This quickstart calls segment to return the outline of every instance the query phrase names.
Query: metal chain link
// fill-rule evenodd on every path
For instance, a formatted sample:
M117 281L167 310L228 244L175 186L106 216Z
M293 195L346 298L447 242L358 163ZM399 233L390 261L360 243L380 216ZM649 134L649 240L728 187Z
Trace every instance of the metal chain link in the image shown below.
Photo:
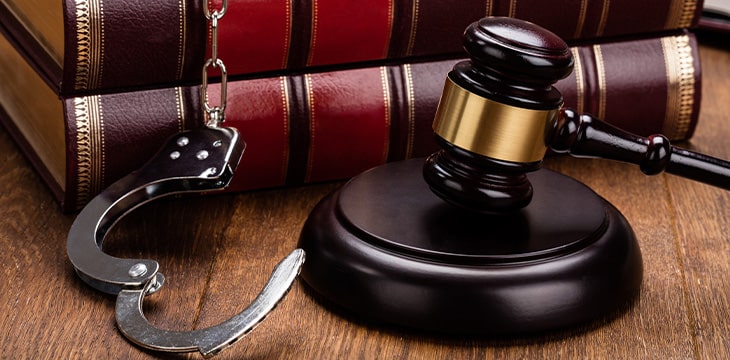
M208 7L209 2L207 0L204 8L204 15L210 24L211 38L211 56L205 63L202 70L202 82L200 98L201 98L201 107L204 111L207 126L216 127L225 121L225 113L227 94L227 73L226 68L222 60L218 56L218 25L219 21L226 13L228 6L228 0L223 0L221 8L213 11ZM220 69L221 80L220 95L220 103L216 106L209 105L208 88L208 78L211 67Z

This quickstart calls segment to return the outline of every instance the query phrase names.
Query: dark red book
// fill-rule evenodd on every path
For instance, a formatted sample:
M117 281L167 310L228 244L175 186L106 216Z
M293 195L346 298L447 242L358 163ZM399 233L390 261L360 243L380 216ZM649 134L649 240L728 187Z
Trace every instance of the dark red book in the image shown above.
M347 178L379 164L428 154L436 149L432 136L431 124L446 76L457 60L446 60L234 81L229 82L226 125L238 128L248 145L230 190L235 191L285 186ZM202 116L199 101L199 86L183 86L119 93L59 98L6 40L0 37L0 77L5 80L0 90L1 119L43 176L66 210L75 210L108 185L143 164L169 135L182 130L202 126ZM701 87L697 45L693 35L684 32L671 36L579 46L572 49L577 61L574 74L555 85L565 96L566 105L598 116L622 128L644 135L661 132L678 141L690 137L697 122ZM217 99L220 91L218 85L210 85L211 98Z
M698 28L707 31L726 35L730 34L730 2L726 0L704 0L703 12L698 24Z
M220 22L220 57L225 60L230 75L257 77L348 68L461 57L461 36L467 25L487 15L518 17L541 25L574 44L613 37L654 33L694 26L700 17L703 0L599 0L595 1L581 0L381 0L359 1L325 0L229 0L228 12ZM1 28L57 92L66 95L117 91L121 89L199 83L207 45L207 23L201 11L206 2L194 0L2 0L0 4ZM211 9L220 9L221 0L207 0Z

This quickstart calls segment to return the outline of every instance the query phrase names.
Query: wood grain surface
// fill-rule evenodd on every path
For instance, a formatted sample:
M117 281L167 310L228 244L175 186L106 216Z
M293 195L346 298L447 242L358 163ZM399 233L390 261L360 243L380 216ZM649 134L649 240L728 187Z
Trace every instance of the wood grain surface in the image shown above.
M639 240L644 260L644 277L640 298L617 315L576 329L521 338L461 338L437 336L370 324L366 319L354 318L321 301L299 281L274 313L251 334L218 356L222 359L454 359L596 358L619 359L730 359L730 192L667 175L646 178L635 166L600 160L582 160L564 157L548 159L545 166L578 178L616 206L630 221ZM209 197L166 200L147 204L122 220L109 235L104 251L119 257L141 256L158 260L168 281L161 291L145 300L145 313L153 324L166 329L186 330L211 326L242 310L260 290L274 265L296 246L299 230L313 206L339 184L325 184L298 188ZM77 278L65 254L66 235L74 216L62 214L49 193L4 130L0 130L0 265L0 359L33 358L76 359L122 358L200 358L197 354L173 356L146 351L129 343L117 330L114 319L114 297L94 291ZM695 136L685 146L723 158L730 158L730 47L718 45L721 41L704 42L700 50L704 74L702 114Z

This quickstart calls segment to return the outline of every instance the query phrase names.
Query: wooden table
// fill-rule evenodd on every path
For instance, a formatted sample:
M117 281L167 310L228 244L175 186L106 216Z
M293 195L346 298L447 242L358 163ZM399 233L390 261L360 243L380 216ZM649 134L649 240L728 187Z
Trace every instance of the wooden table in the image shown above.
M302 282L297 284L276 311L250 335L221 354L220 358L295 358L300 359L348 358L541 358L684 359L730 359L730 192L667 175L646 178L635 166L599 160L580 160L564 157L547 160L546 166L579 178L620 209L633 226L643 253L645 272L640 298L618 317L567 331L523 338L451 338L408 332L388 327L380 327L342 313L316 299ZM108 238L105 251L119 257L146 257L158 260L168 281L162 291L146 299L145 311L150 321L161 328L184 330L211 326L242 310L261 289L275 263L295 247L302 224L312 207L339 184L327 184L300 188L159 202L146 205L121 221ZM80 282L65 255L65 239L74 216L61 214L49 193L4 131L0 131L0 256L2 275L0 283L0 358L141 358L162 356L129 344L115 327L113 296L103 295ZM704 96L699 126L688 147L723 158L730 157L730 48L704 44L701 48Z

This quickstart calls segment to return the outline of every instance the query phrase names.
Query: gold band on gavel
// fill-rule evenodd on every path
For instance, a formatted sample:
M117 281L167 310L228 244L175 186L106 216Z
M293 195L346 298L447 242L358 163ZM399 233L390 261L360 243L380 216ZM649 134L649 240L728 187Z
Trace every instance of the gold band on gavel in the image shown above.
M447 78L442 96L434 119L433 128L434 132L447 141L463 149L495 159L514 162L533 162L542 160L547 148L546 139L557 118L558 109L546 110L535 110L516 107L500 103L475 94L466 90Z

